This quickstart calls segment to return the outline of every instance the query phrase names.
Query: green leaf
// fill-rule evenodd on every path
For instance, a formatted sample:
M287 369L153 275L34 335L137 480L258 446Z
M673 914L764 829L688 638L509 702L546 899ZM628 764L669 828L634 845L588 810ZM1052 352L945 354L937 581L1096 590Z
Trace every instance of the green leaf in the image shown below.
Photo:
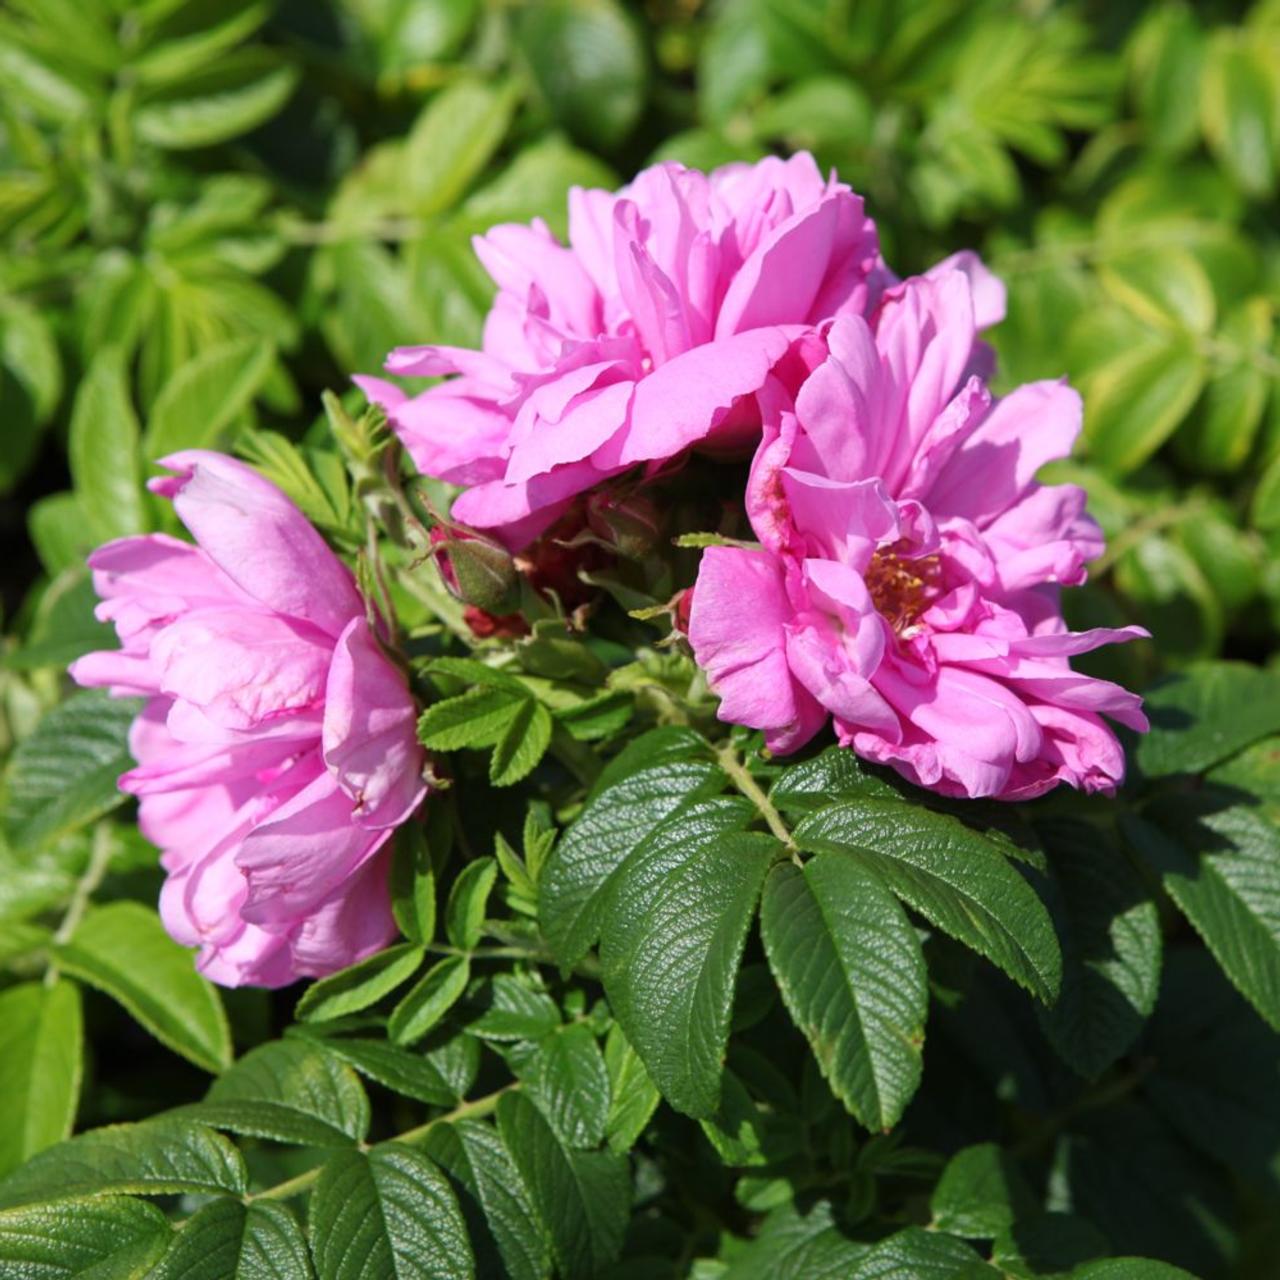
M445 830L441 830L440 821L431 813L426 822L410 821L398 828L394 836L394 852L390 886L394 916L403 933L414 943L429 943L434 937L436 918L436 888L431 846L440 843L441 853L446 852L451 833L447 830L449 819L444 817Z
M730 834L750 816L735 801L712 801L686 810L681 817L662 826L631 855L619 870L606 913L600 952L605 988L614 1013L658 1088L674 1107L697 1118L712 1115L719 1104L720 1082L741 955L767 870L781 849L776 839L756 834Z
M1000 1273L986 1264L970 1246L952 1236L912 1226L887 1237L872 1248L849 1274L849 1280L996 1280Z
M389 1037L398 1044L407 1045L421 1039L460 998L469 980L470 962L466 956L446 956L435 964L408 992L395 1007L388 1022Z
M96 543L79 497L71 491L49 495L32 503L27 512L28 533L46 572L55 575L70 568L82 569L84 559Z
M77 389L68 438L68 459L75 490L96 540L100 541L144 531L147 526L143 489L139 426L130 395L124 359L120 349L106 346L95 353Z
M1130 46L1139 110L1151 129L1155 143L1161 150L1178 151L1195 141L1198 130L1199 84L1204 57L1205 41L1191 9L1180 6L1163 6L1147 11Z
M1199 773L1259 739L1280 731L1280 674L1240 662L1215 662L1190 666L1149 691L1144 705L1151 722L1151 730L1139 743L1135 757L1144 774L1152 778L1175 773Z
M38 454L43 433L35 415L35 408L28 389L4 363L0 362L0 410L6 423L6 453L0 457L0 494L7 494L26 475Z
M530 1094L566 1146L576 1148L593 1148L603 1142L610 1104L610 1079L604 1060L591 1029L585 1023L577 1022L558 1028L540 1042L536 1054L522 1066L521 1073L529 1088Z
M493 752L490 769L490 781L496 786L510 786L527 776L542 758L551 742L553 723L550 712L532 697L521 701Z
M660 1095L641 1059L625 1036L620 1026L615 1023L610 1027L605 1043L604 1055L609 1084L609 1111L606 1121L606 1135L610 1149L621 1154L629 1151L647 1126L660 1100Z
M1011 1227L1019 1216L1035 1212L1035 1200L1010 1156L992 1142L964 1148L950 1159L931 1195L932 1228L967 1238L993 1239Z
M836 1223L829 1202L822 1200L802 1214L791 1202L770 1212L748 1247L732 1261L721 1280L846 1280L870 1250L869 1245L848 1238Z
M576 149L559 136L552 135L539 139L524 147L506 168L467 199L458 216L478 230L486 230L497 223L510 221L525 222L539 216L545 217L553 229L562 234L567 230L567 196L572 186L615 188L618 180L608 166L588 152Z
M1221 974L1210 955L1199 947L1172 949L1158 1008L1145 1042L1154 1068L1143 1081L1143 1093L1163 1119L1189 1144L1268 1196L1280 1182L1280 1092L1274 1087L1280 1039L1252 1012Z
M3 823L6 837L15 848L26 849L54 839L88 823L122 804L125 798L117 789L117 778L134 764L128 749L128 730L140 706L135 699L111 699L105 691L89 690L79 692L44 715L33 732L16 746L7 767Z
M928 997L926 972L918 938L901 907L876 874L845 853L819 853L801 869L786 861L773 868L766 883L760 923L769 963L793 1020L805 1035L832 1090L869 1130L886 1130L896 1124L919 1083Z
M50 987L35 982L18 984L0 992L0 1175L7 1174L35 1153L69 1137L78 1104L82 1070L83 1032L79 989L72 983L61 979Z
M510 724L517 708L526 699L523 690L491 685L479 685L458 696L434 703L425 710L418 722L418 738L430 750L451 751L463 748L481 748L495 746Z
M158 1259L174 1233L161 1212L147 1203L123 1198L68 1200L55 1204L40 1204L0 1212L0 1269L8 1280L76 1280L77 1276L110 1280L152 1275L148 1267Z
M38 1153L17 1171L0 1181L0 1207L102 1194L166 1195L183 1193L243 1195L247 1190L247 1174L240 1152L222 1136L200 1125L162 1117L137 1124L122 1124L96 1129Z
M143 449L147 458L158 459L181 449L219 447L238 418L248 408L265 383L274 363L273 346L257 338L244 338L210 347L179 367L161 389L150 411Z
M1216 316L1216 303L1212 285L1204 269L1190 251L1176 247L1167 247L1154 252L1149 250L1110 258L1099 270L1099 282L1118 302L1147 324L1177 330L1182 328L1202 335L1212 332Z
M193 953L169 938L155 912L133 901L119 901L89 909L70 940L56 951L59 967L111 996L162 1043L205 1070L216 1073L230 1064L232 1051L229 1030L217 990L195 970Z
M231 1199L220 1199L204 1206L184 1222L158 1267L147 1275L147 1280L312 1280L313 1274L304 1236L293 1214L283 1205L264 1200L247 1205Z
M1275 189L1278 119L1280 115L1275 77L1267 65L1265 47L1254 48L1245 32L1223 28L1210 44L1201 97L1201 119L1206 138L1214 155L1243 190L1255 197L1268 196Z
M471 1120L433 1125L425 1138L424 1149L452 1178L477 1251L477 1275L505 1274L512 1280L543 1280L550 1273L550 1244L533 1207L531 1195L499 1134L492 1126ZM493 1242L487 1258L485 1246Z
M11 39L0 35L0 75L7 93L27 103L43 117L59 123L71 122L88 114L93 109L95 94L74 76Z
M1033 1280L1042 1275L1060 1275L1080 1263L1111 1251L1106 1238L1093 1226L1082 1218L1062 1212L1038 1212L1022 1216L1012 1227L1002 1232L993 1243L992 1263L1009 1276L1021 1280Z
M1156 817L1160 827L1133 815L1121 814L1120 823L1125 839L1160 879L1163 886L1203 939L1229 979L1272 1027L1280 1031L1280 829L1248 808L1231 805L1229 793L1211 791L1162 803Z
M497 1041L537 1040L550 1033L561 1022L557 1004L543 992L533 990L514 975L499 973L468 997L468 1006L471 1011L466 1023L467 1030L476 1036Z
M902 900L945 932L990 959L1019 984L1045 1002L1054 999L1061 981L1061 956L1051 921L1041 901L997 845L953 818L904 802L870 798L844 802L812 815L795 829L794 836L800 848L817 853L832 848L849 854L874 873Z
M217 6L211 15L204 6L189 14L189 6L179 6L176 13L148 34L146 49L129 63L129 69L140 83L147 85L178 81L201 69L225 50L233 47L258 29L270 14L270 5L263 0L238 0L234 4Z
M1220 363L1208 384L1202 409L1186 422L1176 441L1180 456L1198 471L1217 473L1232 472L1242 467L1249 458L1273 385L1265 365L1274 335L1274 314L1271 302L1264 298L1251 298L1227 316L1218 333L1218 344L1231 355Z
M1091 373L1085 389L1085 434L1090 459L1110 475L1125 475L1146 460L1171 436L1201 394L1206 378L1205 361L1191 337L1170 336L1135 343Z
M463 1099L455 1081L449 1079L429 1054L409 1051L382 1040L334 1037L323 1040L325 1051L353 1067L362 1074L393 1091L431 1105L449 1107L456 1105Z
M644 47L634 21L616 0L545 0L520 12L516 36L535 82L557 122L577 138L603 151L613 150L629 136L643 110L647 94L648 66Z
M1041 1012L1042 1023L1058 1054L1080 1074L1093 1081L1131 1047L1154 1008L1159 989L1162 949L1158 909L1122 852L1106 834L1085 822L1062 819L1043 821L1037 828L1050 852L1059 901L1052 904L1063 949L1063 982L1060 996L1053 1008Z
M248 131L274 116L292 94L297 78L296 71L266 49L247 49L219 59L213 66L185 77L175 83L149 91L132 116L139 136L153 145L174 151L212 146Z
M602 1273L619 1257L629 1213L631 1189L627 1160L610 1152L578 1152L568 1150L534 1104L518 1093L507 1093L499 1100L497 1110L499 1128L506 1145L529 1190L536 1211L549 1234L558 1269L567 1280L583 1280Z
M470 863L460 872L450 891L446 911L446 932L451 944L462 950L473 950L481 939L488 900L497 876L497 864L492 857L483 857Z
M213 1127L277 1141L313 1146L345 1145L364 1140L370 1122L369 1100L352 1070L318 1045L299 1038L267 1043L254 1048L213 1083L204 1101L180 1108L177 1113Z
M345 1152L330 1159L323 1168L310 1203L309 1229L318 1280L408 1280L429 1276L436 1280L473 1280L473 1256L458 1203L444 1175L426 1155L404 1144L390 1143L365 1152Z
M319 1021L338 1018L365 1009L402 984L417 972L425 956L422 946L409 943L394 945L347 968L314 983L304 992L295 1009L295 1017L302 1021Z
M456 206L475 178L483 172L506 135L518 97L515 85L508 83L493 85L470 79L461 79L445 88L430 101L405 139L401 168L406 178L404 195L416 216L431 216Z
M1105 1259L1084 1264L1071 1272L1068 1280L1197 1280L1191 1273L1167 1263L1143 1258L1129 1258Z
M891 784L874 774L846 747L832 746L810 759L783 769L769 790L770 803L785 813L803 814L823 808L835 800L865 796L898 799L900 794Z
M539 882L541 926L558 959L567 966L576 963L598 937L603 921L603 910L614 874L630 853L660 822L726 785L724 774L708 759L706 742L690 730L675 727L656 729L632 742L604 769L580 815L559 841L544 866Z

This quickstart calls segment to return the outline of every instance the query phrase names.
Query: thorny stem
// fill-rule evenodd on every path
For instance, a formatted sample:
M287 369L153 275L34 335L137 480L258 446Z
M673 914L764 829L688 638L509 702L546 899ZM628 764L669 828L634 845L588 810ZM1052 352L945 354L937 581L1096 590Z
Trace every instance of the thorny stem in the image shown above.
M94 830L89 861L75 887L61 922L52 939L52 946L57 947L69 942L82 919L92 896L106 874L111 859L110 826L101 821ZM44 975L44 986L51 987L56 983L59 973L56 961L51 961Z
M411 1143L419 1141L436 1125L466 1118L484 1117L494 1111L501 1096L519 1087L518 1082L513 1082L494 1092L469 1102L465 1102L448 1112L397 1135L388 1141ZM282 1200L291 1198L308 1190L318 1180L323 1165L318 1165L299 1175L259 1192L247 1194L243 1199L247 1203L257 1200Z
M797 852L793 837L780 815L740 759L731 743L727 743L716 752L718 761L741 794L752 802L770 830L783 844L794 858Z

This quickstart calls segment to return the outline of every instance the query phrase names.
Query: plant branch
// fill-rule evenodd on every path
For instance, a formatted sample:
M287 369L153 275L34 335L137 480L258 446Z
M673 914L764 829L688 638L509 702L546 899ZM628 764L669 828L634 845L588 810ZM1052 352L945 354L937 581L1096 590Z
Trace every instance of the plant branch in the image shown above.
M412 1143L422 1140L436 1125L462 1119L482 1117L492 1113L502 1095L519 1087L518 1082L513 1082L494 1092L469 1102L465 1102L448 1112L395 1136L387 1141ZM288 1199L309 1190L318 1179L324 1163L262 1191L247 1194L244 1198L246 1203L258 1200L279 1200Z
M769 829L784 845L791 855L797 852L793 837L778 812L742 762L731 743L727 743L717 751L718 762L729 776L740 793L752 802Z
M51 946L56 948L70 941L82 919L93 894L100 885L110 864L112 855L109 824L100 821L94 829L89 860L84 871L76 884L63 917L51 941ZM44 985L51 988L57 981L59 972L56 960L51 960L44 975Z

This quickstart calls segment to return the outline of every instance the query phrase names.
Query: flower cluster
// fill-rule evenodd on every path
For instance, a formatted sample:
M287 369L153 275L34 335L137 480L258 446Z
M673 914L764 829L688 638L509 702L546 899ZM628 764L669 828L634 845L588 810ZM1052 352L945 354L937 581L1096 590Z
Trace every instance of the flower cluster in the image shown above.
M885 265L862 199L801 155L701 173L668 163L645 171L620 192L572 191L567 245L541 224L494 227L475 247L498 288L479 352L434 346L397 349L386 362L392 375L451 375L413 396L386 379L358 378L422 473L461 489L429 545L446 585L469 601L467 620L481 637L522 635L520 579L569 607L586 598L569 546L651 555L663 525L662 484L694 454L751 462L745 491L735 495L759 543L710 546L675 615L729 722L761 729L771 752L791 753L831 723L841 744L945 795L1025 799L1063 782L1089 791L1112 790L1123 776L1123 753L1102 715L1142 729L1140 700L1115 685L1073 672L1070 656L1145 633L1136 628L1069 633L1057 601L1103 547L1079 488L1036 481L1041 464L1067 455L1080 428L1081 402L1062 382L1033 383L997 400L988 387L994 356L979 334L1003 316L1003 288L972 254L955 255L920 277L900 281ZM283 493L249 467L216 453L187 452L162 460L171 474L152 482L194 537L194 544L159 535L122 539L91 557L102 618L115 623L123 648L78 660L74 679L148 700L132 731L137 767L122 777L168 873L161 913L173 936L200 949L202 969L217 982L275 985L340 968L383 946L395 932L387 889L388 835L418 810L426 790L414 701L377 611L362 598L351 574Z

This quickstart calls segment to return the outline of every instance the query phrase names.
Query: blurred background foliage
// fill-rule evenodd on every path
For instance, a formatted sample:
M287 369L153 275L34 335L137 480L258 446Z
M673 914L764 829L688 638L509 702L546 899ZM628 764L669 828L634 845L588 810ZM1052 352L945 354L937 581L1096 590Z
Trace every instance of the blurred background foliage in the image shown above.
M1159 642L1103 656L1112 673L1143 684L1160 669L1215 654L1259 658L1270 652L1280 619L1280 368L1275 321L1280 284L1276 189L1280 157L1280 4L910 0L540 0L11 0L0 14L0 487L8 558L2 572L9 629L36 643L87 603L73 570L90 544L161 520L139 486L149 460L177 446L227 444L255 424L303 437L322 389L377 366L398 342L475 342L491 290L468 239L495 222L543 217L563 230L565 190L574 183L613 185L656 157L703 166L806 147L868 197L893 265L905 274L960 246L979 246L1010 285L1009 319L994 333L1006 383L1066 374L1084 390L1089 415L1078 459L1062 469L1085 484L1112 543L1091 587L1073 600L1074 622L1142 620Z
M1207 656L1269 661L1280 624L1280 204L1280 0L1247 4L1098 0L735 0L8 0L0 9L0 578L0 754L64 697L63 665L111 638L95 621L83 557L94 544L171 520L142 486L153 459L181 447L234 445L262 464L339 544L358 526L343 469L317 420L320 391L373 371L397 343L475 343L492 292L468 241L495 222L540 217L562 232L571 184L615 186L652 159L673 158L701 167L806 147L867 198L893 267L905 275L960 247L978 247L1009 285L1009 318L993 333L1006 383L1067 375L1086 395L1086 436L1061 474L1085 485L1111 544L1088 586L1067 600L1076 626L1144 622L1156 640L1099 655L1094 669L1142 688L1164 673ZM1184 1148L1150 1159L1149 1112L1123 1104L1074 1138L1069 1159L1093 1171L1090 1213L1131 1250L1158 1252L1213 1275L1233 1253L1243 1274L1274 1276L1276 1158L1251 1118L1264 1098L1275 1122L1274 1063L1244 1023L1236 996L1189 964L1169 970L1178 1009L1201 1009L1204 1026L1166 1017L1152 1032L1193 1064L1175 1113L1200 1117ZM42 799L41 858L21 863L0 843L0 921L72 904L98 858L113 873L103 897L155 899L154 852L129 825L100 824L91 840L83 795ZM920 1105L944 1133L954 1109L1010 1103L1036 1110L1048 1067L1024 1054L1006 993L992 986L985 1022L958 1022L949 1032L992 1070L938 1080ZM128 1058L127 1073L99 1068L81 1123L137 1117L150 1097L192 1094L199 1082L101 1003L88 1005L89 1039ZM1226 1247L1221 1172L1200 1157L1219 1154L1225 1133L1255 1157L1243 1243ZM1245 1064L1231 1127L1200 1103L1195 1065L1216 1053ZM117 723L65 747L95 764L94 795L124 767ZM226 1000L238 1041L262 1039L272 1016L263 993L235 992ZM16 924L0 951L24 945Z

